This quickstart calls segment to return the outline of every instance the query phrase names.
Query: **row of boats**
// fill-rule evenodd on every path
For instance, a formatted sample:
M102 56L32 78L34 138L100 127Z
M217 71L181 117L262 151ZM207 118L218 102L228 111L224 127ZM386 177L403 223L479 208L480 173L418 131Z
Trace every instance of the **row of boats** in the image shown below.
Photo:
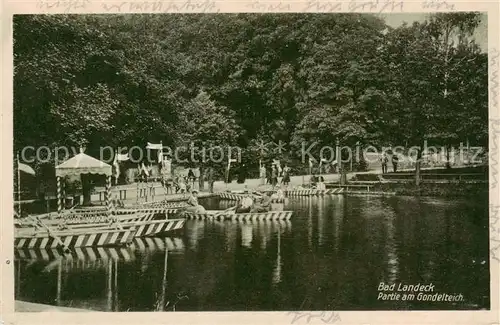
M196 213L184 211L188 203L180 201L176 202L158 201L145 204L118 207L111 212L107 209L101 207L66 210L59 214L48 214L14 219L15 233L13 246L17 249L61 249L68 252L72 249L86 247L111 247L130 246L135 238L149 238L164 235L169 235L183 229L187 219L194 219L199 220L210 219L222 221L226 220L247 222L258 221L286 221L291 219L293 211L273 211L261 213L235 213L233 208L221 211L215 210L208 210L202 213Z

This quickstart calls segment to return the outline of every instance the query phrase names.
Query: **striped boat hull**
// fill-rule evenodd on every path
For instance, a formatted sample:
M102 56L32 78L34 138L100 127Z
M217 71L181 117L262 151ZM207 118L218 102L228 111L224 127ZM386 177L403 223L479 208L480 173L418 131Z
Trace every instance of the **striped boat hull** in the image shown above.
M286 220L290 220L293 213L292 211L269 211L271 212L261 213L219 213L221 214L214 213L198 214L190 213L186 213L186 218L189 219L201 220L208 219L222 220L241 221L249 221L247 222L256 221L269 221Z
M75 215L56 219L43 220L44 224L50 227L55 227L61 224L65 224L69 226L84 225L91 225L102 226L110 222L108 215L100 215L98 214L96 215L79 216ZM135 215L129 215L117 216L118 222L144 222L152 220L156 215L153 213L142 213ZM25 222L19 222L18 227L33 227L34 222L27 221Z
M187 202L178 202L158 201L153 201L155 202L150 202L144 203L137 205L127 206L124 208L153 208L157 207L162 208L182 208L188 206Z
M141 208L137 209L133 208L128 208L118 209L116 212L117 215L126 215L140 213L164 214L166 215L170 214L174 214L178 212L180 208L175 208L157 207L154 207L150 208Z
M128 226L136 229L137 231L135 235L136 237L149 236L154 236L159 234L166 233L182 229L185 223L185 219L168 219L164 220L155 220L142 223L121 224L126 227Z
M316 196L331 195L342 194L344 190L343 188L336 188L334 189L319 190L315 189L295 190L286 191L284 192L287 197L302 196Z
M246 196L242 194L229 193L225 192L222 192L218 194L218 195L221 200L235 201L239 201Z
M115 215L126 215L140 213L147 213L170 214L175 213L182 207L166 207L161 206L157 207L130 207L120 208L115 210ZM77 210L63 215L64 218L93 217L91 216L103 216L108 215L108 211L100 209L98 210L91 210L87 211L83 210Z
M162 205L172 203L184 202L188 200L189 196L188 194L169 194L171 195L167 195L165 199L161 201L144 202L143 205L145 206L149 206Z
M246 222L254 227L278 227L284 229L292 229L292 224L291 220L259 220L255 221ZM237 220L227 220L221 221L213 218L204 220L204 222L212 224L216 224L221 227L225 227L227 226L231 227L242 222ZM197 221L191 221L194 222L199 222Z
M164 219L162 220L154 220L138 221L134 220L130 221L120 221L119 224L122 228L129 229L136 229L135 237L148 236L153 236L159 234L178 230L183 228L186 219ZM83 231L106 230L110 231L116 229L116 225L108 223L102 223L104 224L94 223L67 224L67 231ZM58 228L53 227L51 230L58 231Z
M61 240L65 247L71 248L76 247L110 246L123 246L131 243L137 230L130 228L130 229L118 230L97 230L76 232L66 231L53 231L53 234ZM16 231L14 242L14 247L19 249L24 248L31 249L54 248L60 247L60 243L44 231L34 231L31 229L26 229L29 231Z
M342 194L345 190L342 188L334 188L330 189L320 190L315 189L293 190L284 191L285 197L309 196L314 196L333 195ZM245 194L222 192L217 194L221 200L235 201L239 201L246 196ZM284 199L273 199L274 203L280 203L284 202ZM264 191L268 193L273 193L277 191Z

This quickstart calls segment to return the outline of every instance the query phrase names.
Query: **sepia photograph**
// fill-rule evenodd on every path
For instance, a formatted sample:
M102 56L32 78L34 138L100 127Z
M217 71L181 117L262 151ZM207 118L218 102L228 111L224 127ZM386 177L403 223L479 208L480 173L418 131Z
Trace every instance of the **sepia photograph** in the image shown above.
M12 205L15 312L247 312L279 311L302 317L299 311L318 311L305 316L330 323L341 320L337 311L490 311L490 213L490 186L488 13L484 12L454 12L381 14L361 13L17 14L12 17L13 61L13 207Z

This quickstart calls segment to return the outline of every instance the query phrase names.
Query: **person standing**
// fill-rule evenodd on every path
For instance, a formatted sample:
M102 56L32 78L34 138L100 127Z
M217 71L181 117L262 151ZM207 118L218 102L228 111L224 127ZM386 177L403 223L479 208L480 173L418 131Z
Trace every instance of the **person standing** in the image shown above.
M208 176L209 192L212 193L213 193L214 189L214 183L215 179L214 174L214 168L212 167L210 167L208 172Z
M399 159L397 154L395 153L394 152L392 156L393 172L397 172L397 170Z
M388 158L385 152L384 152L381 157L380 159L381 161L382 170L382 174L386 174L388 172L387 168L388 162Z
M276 162L277 176L277 184L281 184L282 183L282 179L283 175L281 165L280 167L279 161L277 164Z
M318 181L318 179L315 174L313 174L310 179L310 186L311 188L315 188Z
M187 188L184 178L181 176L180 175L178 182L178 191L181 193L186 193L187 189Z
M259 172L261 174L259 174L261 181L261 185L265 185L266 181L266 169L264 165L260 165Z
M318 179L318 181L316 185L316 189L321 190L326 190L326 187L324 183L324 179L323 176L319 176Z
M190 168L188 171L188 181L191 185L192 183L192 188L194 188L196 177L192 169Z
M272 183L272 166L268 168L267 169L266 175L267 179L267 184L271 185Z
M290 181L290 167L288 167L285 163L285 165L283 169L283 179L282 181L285 186L288 186Z
M278 177L278 170L276 166L274 165L272 166L271 177L271 183L273 187L273 188L277 185Z

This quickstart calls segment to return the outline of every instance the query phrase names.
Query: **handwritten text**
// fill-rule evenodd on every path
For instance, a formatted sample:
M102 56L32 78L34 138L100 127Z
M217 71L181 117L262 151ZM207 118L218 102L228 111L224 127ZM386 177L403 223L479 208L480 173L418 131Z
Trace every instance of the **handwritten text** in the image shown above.
M247 5L247 7L255 11L260 11L264 12L273 11L291 11L291 5L290 3L286 3L286 4L282 2L276 3L269 3L257 1L254 1Z
M41 0L37 2L37 8L43 11L56 11L62 9L66 14L74 10L84 9L90 1L88 0L58 0L54 1L48 0Z
M455 10L455 5L453 4L449 4L447 1L443 0L424 0L422 3L422 8L426 9L445 10Z
M500 228L499 215L500 205L490 205L490 242L491 240L490 247L490 253L493 259L500 262Z
M215 1L208 0L200 1L201 2L188 0L183 2L169 1L150 1L128 2L121 2L114 4L102 3L102 8L108 12L161 12L165 13L170 12L198 12L202 13L211 12L219 12Z
M348 7L349 11L376 12L380 13L385 12L393 12L398 9L402 12L404 4L404 1L384 0L362 1L350 0Z

